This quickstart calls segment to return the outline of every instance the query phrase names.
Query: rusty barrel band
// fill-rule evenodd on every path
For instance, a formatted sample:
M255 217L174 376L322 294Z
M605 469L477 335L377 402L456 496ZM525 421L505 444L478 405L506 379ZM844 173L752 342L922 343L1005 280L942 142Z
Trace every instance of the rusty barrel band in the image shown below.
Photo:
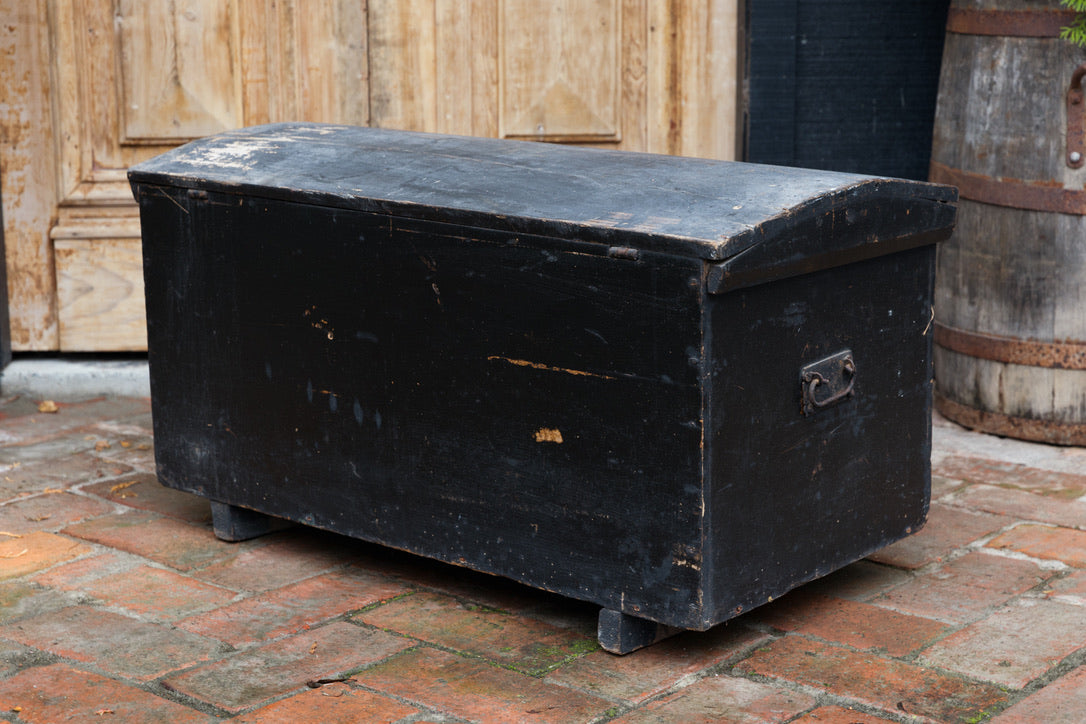
M1086 191L1066 188L1050 182L1023 181L1018 179L994 177L953 168L932 160L930 167L930 181L957 186L961 198L993 205L1020 209L1076 215L1086 215Z
M951 8L948 14L947 31L958 34L991 36L1056 38L1060 36L1061 29L1072 24L1076 16L1075 11L1065 9L1004 10Z
M945 349L976 358L1011 364L1057 369L1086 370L1086 343L1073 341L1065 342L1045 342L993 335L957 329L935 322L933 326L935 344Z
M1053 444L1081 446L1086 445L1086 424L1013 416L1002 413L982 410L954 401L936 391L934 395L934 404L939 413L962 426L997 435Z

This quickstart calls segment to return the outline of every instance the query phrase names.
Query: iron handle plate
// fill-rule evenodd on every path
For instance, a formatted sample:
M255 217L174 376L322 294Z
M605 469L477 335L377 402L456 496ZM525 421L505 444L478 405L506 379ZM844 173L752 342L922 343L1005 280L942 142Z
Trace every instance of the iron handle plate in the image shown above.
M801 411L803 415L809 415L817 411L834 405L855 395L856 365L850 350L845 350L804 366L800 373L801 399Z

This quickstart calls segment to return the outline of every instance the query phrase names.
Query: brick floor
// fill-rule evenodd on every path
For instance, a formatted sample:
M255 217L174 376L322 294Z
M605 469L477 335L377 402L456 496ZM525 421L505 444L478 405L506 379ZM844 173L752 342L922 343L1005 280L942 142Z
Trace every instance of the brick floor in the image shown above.
M384 632L370 630L344 622L337 622L182 673L166 677L162 683L168 690L179 692L231 712L236 712L284 694L304 690L310 682L339 677L392 655L410 646L411 642Z
M489 658L505 666L533 675L542 674L566 662L598 649L596 641L571 630L555 627L540 621L433 593L419 592L358 614L357 620L424 641Z
M1053 571L1047 571L1035 562L992 555L983 549L965 555L920 575L872 599L872 603L901 612L956 624L965 624L982 617L1004 603L1007 599L1036 587L1058 575Z
M14 445L26 445L53 438L72 431L149 411L149 401L136 398L102 397L89 400L69 402L59 399L55 401L59 411L52 414L39 414L36 402L32 408L27 406L25 399L19 398L3 406L12 405L11 413L2 420L5 435L0 441L0 445L7 447Z
M855 601L865 601L892 590L911 580L912 576L904 570L866 560L861 560L806 585L805 589Z
M887 722L896 720L882 717L859 711L855 709L831 705L818 708L793 721L793 724L883 724Z
M0 636L67 659L94 665L104 670L144 681L156 678L174 670L188 667L216 657L220 650L219 642L165 626L158 626L107 611L85 606L74 606L0 626Z
M319 722L323 724L359 724L365 722L394 722L422 713L419 709L391 698L355 688L348 682L333 682L266 706L232 720L241 724L282 724L288 722Z
M141 565L140 558L113 551L109 551L60 565L34 576L30 580L40 585L68 591L84 591L100 578L116 574Z
M933 436L934 496L929 522L918 534L707 632L688 632L621 658L600 650L594 641L596 607L500 579L298 526L236 545L215 540L205 500L157 485L147 400L108 399L60 403L56 414L39 413L36 400L0 399L0 724L63 721L213 722L378 721L446 724L472 722L757 722L793 724L876 724L882 722L1086 722L1086 450L1042 446L970 433L937 418Z
M922 654L921 661L979 679L1019 688L1052 669L1068 656L1086 646L1086 608L1053 600L1022 599L1008 604L988 617L968 626L937 643Z
M1022 524L1000 535L989 542L987 546L998 549L1011 550L1037 558L1059 561L1078 568L1086 568L1086 531L1074 530L1050 525Z
M14 674L21 670L27 659L35 655L35 650L10 641L0 640L0 678Z
M179 622L181 628L226 642L239 647L297 632L327 620L374 604L406 592L405 588L391 581L374 576L346 575L339 573L328 573L258 595Z
M852 648L880 650L894 657L903 657L934 641L949 629L938 621L911 615L906 615L865 603L799 590L752 613L752 618L784 631L794 632L844 644Z
M813 707L818 702L815 696L741 678L712 676L700 680L674 693L650 703L615 720L623 724L635 724L664 722L678 724L715 724L719 722L733 722L740 724L787 721L800 713Z
M171 571L144 565L134 568L102 577L81 587L82 591L107 605L117 606L150 620L163 622L170 621L228 604L236 595L232 592Z
M895 543L870 556L869 560L905 569L917 569L931 563L943 561L955 551L1014 522L1013 518L946 506L932 503L926 525L918 532L910 537Z
M0 682L0 711L17 715L19 720L31 724L52 724L56 722L139 722L149 724L183 724L212 721L208 715L152 694L133 686L62 664L30 668Z
M27 460L9 459L0 465L0 478L6 498L64 490L71 486L89 481L117 477L133 470L130 466L97 457L91 453L59 454L68 450L68 443L60 441L49 446L48 450L39 450L40 457ZM2 449L6 457L12 454L14 449L7 447Z
M736 667L738 671L834 692L887 711L929 717L941 721L964 720L977 713L1008 702L1009 697L997 686L944 674L936 670L868 653L790 635L758 650Z
M1018 490L978 484L968 486L964 489L956 492L945 501L952 505L956 505L1010 517L1020 520L1034 521L1052 524L1069 528L1086 529L1086 503L1082 499L1068 500L1046 496Z
M73 596L50 589L44 589L26 580L0 583L0 625L58 610L73 605L75 601Z
M145 512L126 512L121 514L106 516L68 526L62 532L70 536L137 554L179 570L187 571L209 564L235 552L238 546L247 547L250 543L230 544L215 539L210 527L190 524L177 519Z
M479 660L429 648L420 648L405 653L379 665L359 673L355 679L362 685L415 702L424 703L442 712L473 721L500 724L513 721L554 722L588 721L603 715L612 708L608 701L563 687L549 684Z
M933 468L937 473L971 483L984 483L1029 491L1042 495L1072 501L1086 494L1086 474L1077 474L1034 468L1023 464L979 458L949 456Z
M549 673L545 680L581 690L589 694L620 700L628 704L637 704L679 686L681 682L743 655L758 645L771 639L768 634L740 625L725 624L703 633L688 633L666 640L633 655L618 657L600 650L579 658Z
M215 562L193 571L191 575L204 581L239 592L256 593L276 589L342 566L345 560L342 546L337 545L326 535L307 529L299 529L275 533L257 541L255 545L230 548Z
M1075 570L1049 581L1041 592L1043 595L1065 601L1080 606L1086 606L1086 570Z
M84 486L82 490L110 501L138 509L151 511L199 524L210 524L211 520L210 508L205 500L193 494L168 488L160 484L154 475L147 473L130 474L105 482Z
M993 720L993 724L1081 724L1086 710L1086 668L1080 667L1011 707Z
M35 531L24 535L0 534L0 580L11 579L39 571L90 552L91 548L79 542L66 537L39 531Z
M0 508L0 531L19 534L28 532L53 530L86 518L105 514L111 512L112 508L108 503L89 496L78 495L57 491L18 499Z

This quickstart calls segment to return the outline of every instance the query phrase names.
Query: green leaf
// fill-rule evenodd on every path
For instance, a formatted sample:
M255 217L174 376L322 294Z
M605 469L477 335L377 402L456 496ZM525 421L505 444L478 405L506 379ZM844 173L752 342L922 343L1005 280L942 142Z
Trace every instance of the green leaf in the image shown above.
M1061 4L1066 7L1070 7L1080 13L1074 20L1071 25L1061 28L1060 34L1060 38L1068 41L1076 45L1081 48L1086 48L1086 0L1061 0Z

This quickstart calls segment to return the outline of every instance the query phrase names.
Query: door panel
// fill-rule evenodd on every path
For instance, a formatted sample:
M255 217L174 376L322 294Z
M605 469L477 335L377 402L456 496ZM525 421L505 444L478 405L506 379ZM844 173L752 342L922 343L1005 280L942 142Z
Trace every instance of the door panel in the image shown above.
M118 7L120 59L120 107L123 121L120 142L126 144L200 137L238 126L242 120L236 61L237 43L230 40L236 35L236 7L231 3L211 3L188 0L149 3L136 0L121 0Z
M501 137L551 141L621 141L619 103L620 54L619 45L621 30L618 0L553 0L541 13L538 4L529 0L505 0L501 4L499 28L500 71L500 133Z
M61 348L88 351L138 351L146 349L147 332L145 319L141 245L139 239L56 240L54 249L58 289Z

